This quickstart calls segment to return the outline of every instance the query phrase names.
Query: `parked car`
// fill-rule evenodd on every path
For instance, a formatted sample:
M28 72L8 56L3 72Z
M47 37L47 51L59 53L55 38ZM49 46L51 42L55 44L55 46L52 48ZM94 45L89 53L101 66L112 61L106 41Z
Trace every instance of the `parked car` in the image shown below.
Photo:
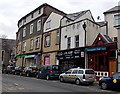
M77 67L79 68L74 68L70 69L64 73L60 74L59 78L61 82L65 82L63 81L70 82L75 82L77 85L82 84L93 84L96 78L95 74L93 69L84 69Z
M17 75L21 75L20 74L24 68L25 67L20 66L16 66L15 69L15 73L13 74Z
M28 77L31 76L36 76L36 74L37 68L35 67L25 67L20 73L20 75L24 75Z
M46 78L48 80L52 78L59 78L59 75L63 72L61 70L61 66L59 65L45 65L43 66L38 70L37 75L36 77L39 78Z
M6 69L5 68L4 73L8 74L12 74L14 72L14 68L16 67L9 65L8 65Z
M116 73L109 77L104 77L99 79L99 85L102 89L106 90L104 89L113 88L119 88L120 90L120 72L119 72L117 73Z

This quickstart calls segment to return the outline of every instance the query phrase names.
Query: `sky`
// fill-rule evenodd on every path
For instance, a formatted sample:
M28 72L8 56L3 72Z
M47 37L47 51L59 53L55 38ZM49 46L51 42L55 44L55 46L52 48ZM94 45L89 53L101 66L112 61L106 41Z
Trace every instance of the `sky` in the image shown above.
M108 10L113 7L118 5L118 1L120 0L0 0L0 36L2 35L6 35L8 39L16 39L16 33L18 30L17 24L20 19L27 14L38 7L44 3L46 3L64 12L68 14L71 13L79 12L80 11L87 10L89 9L91 11L94 18L97 22L97 17L100 16L102 22L104 19L103 11L104 12Z

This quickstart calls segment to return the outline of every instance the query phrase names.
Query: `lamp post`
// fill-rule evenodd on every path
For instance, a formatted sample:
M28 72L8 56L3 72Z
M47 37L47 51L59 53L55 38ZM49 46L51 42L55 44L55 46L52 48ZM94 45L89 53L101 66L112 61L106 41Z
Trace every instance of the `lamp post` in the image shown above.
M83 28L85 32L85 34L84 45L86 48L86 27L87 27L85 22L84 21ZM87 57L86 50L85 51L85 68L87 68L87 64L86 57Z

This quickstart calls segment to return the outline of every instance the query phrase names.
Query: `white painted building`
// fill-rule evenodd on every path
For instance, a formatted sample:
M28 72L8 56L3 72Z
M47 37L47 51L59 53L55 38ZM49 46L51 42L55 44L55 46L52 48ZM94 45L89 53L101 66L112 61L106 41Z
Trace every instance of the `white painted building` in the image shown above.
M102 23L97 23L95 22L91 13L90 10L85 10L87 11L82 11L77 13L69 14L63 17L61 23L61 50L70 49L72 48L83 47L85 46L85 31L83 27L84 22L86 25L86 46L88 46L92 45L93 42L99 33L107 34L106 33L105 22L104 22L102 27L101 24Z

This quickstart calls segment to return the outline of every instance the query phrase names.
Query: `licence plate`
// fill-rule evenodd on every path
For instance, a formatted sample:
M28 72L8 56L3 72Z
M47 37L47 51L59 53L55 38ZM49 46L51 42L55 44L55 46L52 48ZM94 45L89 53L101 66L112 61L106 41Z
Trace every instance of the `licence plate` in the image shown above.
M56 74L54 75L58 75L60 74Z

